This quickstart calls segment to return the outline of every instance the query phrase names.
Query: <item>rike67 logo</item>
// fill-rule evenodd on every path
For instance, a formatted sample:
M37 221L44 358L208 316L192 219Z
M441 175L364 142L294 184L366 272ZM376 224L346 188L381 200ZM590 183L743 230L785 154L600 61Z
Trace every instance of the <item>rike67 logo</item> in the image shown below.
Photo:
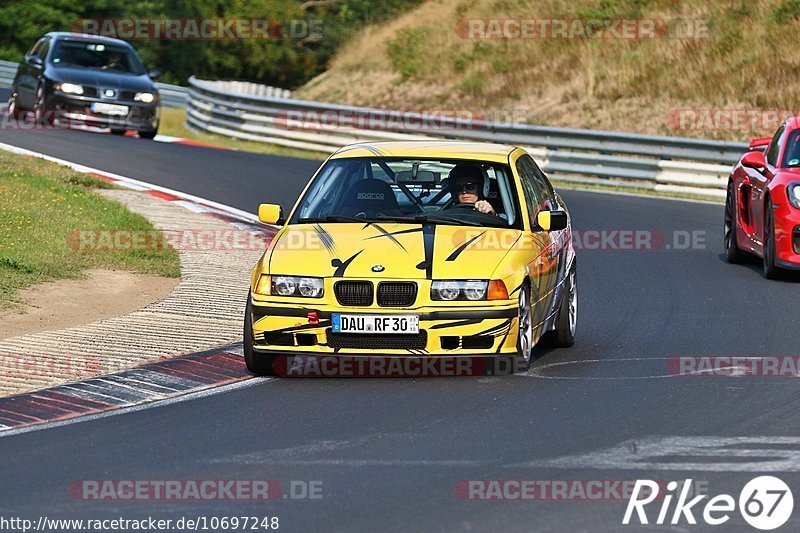
M793 509L793 495L788 485L778 478L771 476L759 476L749 481L740 492L737 502L732 495L720 494L701 504L709 495L703 494L689 499L693 479L686 479L682 484L672 481L667 484L665 494L659 493L660 484L652 480L637 480L630 498L622 522L625 526L630 524L634 514L640 524L647 525L652 516L648 517L645 507L658 499L661 503L655 524L662 525L666 524L677 525L682 523L697 524L695 513L700 515L705 524L716 526L724 524L729 521L738 504L738 509L744 520L751 526L760 530L773 530L785 524L790 517ZM673 509L672 503L677 495L677 500Z

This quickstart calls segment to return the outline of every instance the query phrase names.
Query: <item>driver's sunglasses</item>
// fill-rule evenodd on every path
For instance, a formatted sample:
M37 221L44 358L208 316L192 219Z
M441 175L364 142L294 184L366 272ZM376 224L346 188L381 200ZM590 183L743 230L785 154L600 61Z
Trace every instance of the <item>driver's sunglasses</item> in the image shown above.
M467 181L456 185L457 189L461 192L475 192L477 189L477 184L472 181Z

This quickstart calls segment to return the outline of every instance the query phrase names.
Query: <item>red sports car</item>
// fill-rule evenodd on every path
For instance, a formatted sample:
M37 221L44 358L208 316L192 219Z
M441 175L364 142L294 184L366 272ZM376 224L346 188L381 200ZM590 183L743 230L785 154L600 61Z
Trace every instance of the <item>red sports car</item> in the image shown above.
M751 141L748 151L733 168L728 184L724 225L724 241L726 257L729 263L737 263L743 260L747 251L763 258L764 275L771 280L779 276L782 269L800 270L800 116L789 119L780 126L773 137L757 138Z

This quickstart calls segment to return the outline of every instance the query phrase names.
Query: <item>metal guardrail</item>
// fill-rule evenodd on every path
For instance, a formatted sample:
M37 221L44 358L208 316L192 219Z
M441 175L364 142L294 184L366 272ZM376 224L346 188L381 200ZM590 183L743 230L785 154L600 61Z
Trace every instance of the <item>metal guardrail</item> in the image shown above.
M162 105L166 107L182 107L186 106L188 94L188 88L174 85L160 83L156 83L159 90ZM0 61L0 88L10 88L16 73L18 65L17 63L5 61Z
M288 98L272 88L256 91L251 87L243 89L234 82L213 82L191 77L186 122L189 127L230 137L314 151L327 154L346 144L362 141L459 139L494 142L521 146L529 150L543 168L557 180L640 188L676 193L690 193L719 198L723 197L731 167L748 148L747 143L715 141L603 131L559 128L472 120L466 123L456 118L438 118L436 129L426 129L422 135L419 128L408 128L408 122L420 123L426 115L306 101ZM371 129L342 126L341 121L350 124L382 124L381 128ZM332 128L322 119L326 114L341 122Z

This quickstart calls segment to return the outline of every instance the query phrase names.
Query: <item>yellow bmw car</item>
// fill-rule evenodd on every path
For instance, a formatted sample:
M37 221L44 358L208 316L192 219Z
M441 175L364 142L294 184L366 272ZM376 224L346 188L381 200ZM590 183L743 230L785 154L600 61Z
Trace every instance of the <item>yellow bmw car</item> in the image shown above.
M260 204L259 220L282 226L253 270L244 323L244 353L248 370L259 375L282 375L277 360L303 357L416 358L464 357L505 358L514 362L514 368L528 368L532 347L538 342L565 347L574 344L577 314L576 260L571 235L570 217L565 204L531 156L521 148L495 144L447 141L415 141L354 144L338 150L321 165L286 218L280 205Z

